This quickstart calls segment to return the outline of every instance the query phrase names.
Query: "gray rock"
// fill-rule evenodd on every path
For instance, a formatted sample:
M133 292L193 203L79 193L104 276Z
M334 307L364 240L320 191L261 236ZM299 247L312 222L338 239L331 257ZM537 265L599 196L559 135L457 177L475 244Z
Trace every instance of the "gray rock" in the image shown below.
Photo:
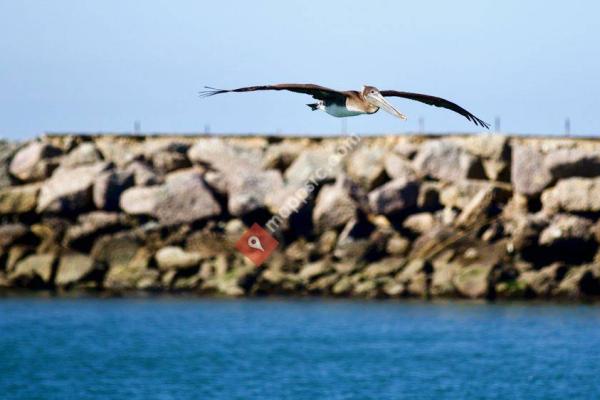
M434 228L439 222L432 213L426 212L422 212L408 216L403 222L402 226L407 229L415 233L420 234L427 232Z
M600 178L570 178L561 180L553 187L543 192L541 199L544 209L550 212L560 211L575 212L595 212L600 211Z
M97 164L82 166L70 169L59 168L42 186L39 196L37 208L37 212L54 212L58 213L75 212L89 208L93 205L92 198L92 187L97 177L110 166L106 163L97 163Z
M61 155L61 150L49 144L40 142L34 141L19 150L12 159L9 168L11 174L22 181L29 182L46 179L57 165L57 162L53 158Z
M419 192L419 182L403 179L395 179L376 189L369 193L368 197L371 210L377 214L383 214L387 215L407 209L416 205Z
M510 152L508 137L503 135L493 134L483 134L479 135L468 136L460 139L458 143L472 154L486 159L499 160L507 160Z
M536 196L552 183L553 178L549 171L544 165L544 156L540 151L533 147L524 144L522 145L513 145L511 171L511 181L516 192L528 196Z
M348 222L340 234L334 251L334 256L340 259L353 260L357 260L362 258L371 246L370 233L372 227L363 221L354 218Z
M173 180L168 177L164 188L164 192L159 194L153 214L163 225L175 225L183 223L188 223L216 216L221 213L221 208L202 179L202 175L198 173L190 173L188 176L182 175Z
M144 144L134 138L120 137L122 138L107 136L101 136L95 140L95 144L105 161L110 162L117 166L119 168L123 168L130 163L137 159L141 158L143 156Z
M194 267L198 267L203 258L201 254L192 252L188 252L177 246L167 246L169 247L164 247L157 251L155 257L157 264L161 270L180 269L188 269Z
M124 170L127 173L132 173L134 177L134 182L136 186L147 186L156 185L162 183L163 179L156 174L149 165L143 162L139 161L134 161L127 166Z
M95 270L96 266L95 261L87 255L79 253L68 253L62 255L60 258L55 278L55 285L62 287L72 285L84 281Z
M278 169L282 171L288 168L303 150L309 145L309 141L306 139L288 139L281 142L270 144L265 151L263 158L262 167L264 169Z
M484 298L490 291L490 276L493 270L493 265L487 264L475 264L460 269L453 278L453 283L460 295L470 298Z
M413 180L417 179L417 175L411 162L404 158L396 154L392 153L387 153L384 158L384 167L385 171L390 178L395 179L400 178L408 180Z
M96 208L103 210L118 210L119 208L120 195L128 188L134 184L134 176L132 173L115 171L108 171L98 176L94 182L93 189L93 200Z
M0 215L21 214L31 212L35 210L37 205L38 195L41 185L38 183L24 185L0 189Z
M491 186L480 189L477 193L466 205L457 218L454 224L459 227L467 227L472 226L483 221L487 218L487 214L494 201L494 188Z
M444 181L455 182L467 179L483 179L485 176L482 165L479 159L469 153L461 147L448 141L438 140L425 142L421 147L412 164L418 172L423 175L428 175Z
M9 273L8 278L14 285L26 287L37 287L49 285L52 275L52 270L55 260L55 256L52 254L37 254L35 255L30 255L17 263L13 271Z
M61 159L60 166L63 168L72 168L84 165L93 164L102 161L102 156L93 142L84 142L79 145L69 153Z
M191 166L191 164L187 157L185 153L182 153L174 151L160 151L152 155L152 164L155 170L162 174L168 173L178 169L186 168Z
M352 219L356 215L357 209L357 204L351 197L345 187L351 183L345 183L346 180L342 178L337 180L334 185L325 185L320 191L316 199L315 206L313 212L313 222L317 229L323 231L330 229L334 229L344 225Z
M128 214L133 215L154 215L157 205L162 199L166 197L166 186L151 186L149 187L135 187L125 190L120 197L120 208Z
M556 289L559 283L567 273L568 269L566 266L560 263L556 263L538 270L523 271L518 278L518 284L537 296L550 296L552 292Z
M0 189L10 186L12 182L11 179L9 169L10 161L15 152L18 145L1 140L0 141Z
M600 272L597 265L583 265L585 266L576 267L569 270L564 278L553 292L554 295L571 298L578 298L586 296L600 295Z
M590 240L592 237L592 230L593 222L588 219L573 215L563 214L559 214L554 216L551 223L541 232L539 239L539 245L551 246L557 242L567 239L576 239L586 241Z
M508 185L500 183L481 180L465 180L467 181L457 182L448 186L441 190L439 200L444 207L455 208L462 210L466 208L478 194L482 192L486 193L491 192L493 202L504 203L509 200L512 193Z
M0 225L0 248L7 248L27 234L29 230L26 226L20 223L11 223L13 224Z
M342 159L339 155L335 153L335 149L321 148L317 149L308 149L304 151L299 155L285 172L286 181L293 184L302 184L311 179L317 182L332 180L342 172Z
M313 263L307 264L300 270L299 275L300 278L305 281L311 281L329 272L333 269L328 261L323 260Z
M204 165L216 170L226 173L230 173L233 165L236 170L260 170L262 163L262 149L258 147L254 147L250 145L246 146L226 140L222 138L201 138L188 150L188 158L194 163Z
M554 179L560 179L570 177L595 177L600 175L600 153L596 151L590 151L577 148L566 148L552 151L547 154L544 159L544 167L547 169Z
M88 240L97 235L108 230L115 229L124 225L125 223L123 216L121 214L117 213L101 211L96 211L78 216L78 224L68 226L64 239L65 246L70 246L74 243L79 241Z
M348 174L354 181L358 183L366 190L370 190L382 182L385 176L383 162L385 151L383 148L375 147L362 146L349 155L346 166L346 170Z
M242 216L266 207L266 200L269 193L275 192L281 190L284 186L283 179L279 170L270 170L266 171L259 171L247 173L239 173L234 175L230 175L226 180L227 190L229 195L228 200L228 208L230 213L234 216Z

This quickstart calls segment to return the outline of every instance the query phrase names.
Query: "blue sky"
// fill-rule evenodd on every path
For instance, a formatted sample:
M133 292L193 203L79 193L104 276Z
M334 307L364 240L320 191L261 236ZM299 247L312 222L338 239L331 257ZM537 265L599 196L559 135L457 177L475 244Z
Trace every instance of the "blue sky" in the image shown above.
M236 133L340 133L341 120L308 109L309 96L281 92L224 95L200 100L195 93L205 85L226 88L278 82L310 82L341 89L355 89L366 83L383 88L422 92L451 99L490 123L500 115L503 132L562 134L565 118L570 117L573 134L599 134L600 54L598 50L600 3L588 1L492 1L319 1L152 1L0 0L0 138L25 138L47 131L132 131L135 119L140 121L143 132L200 132L209 124L211 132ZM384 113L348 118L348 131L364 133L392 133L418 130L418 119L423 117L427 131L478 131L469 121L451 112L400 99L392 101L410 119L404 122Z

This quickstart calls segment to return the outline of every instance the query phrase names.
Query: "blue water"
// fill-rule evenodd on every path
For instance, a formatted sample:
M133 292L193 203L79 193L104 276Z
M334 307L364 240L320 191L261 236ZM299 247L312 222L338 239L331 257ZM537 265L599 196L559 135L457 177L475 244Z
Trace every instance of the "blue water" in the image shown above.
M167 298L131 299L0 299L0 399L393 399L600 399L600 305L563 305L334 301L300 300L222 300Z

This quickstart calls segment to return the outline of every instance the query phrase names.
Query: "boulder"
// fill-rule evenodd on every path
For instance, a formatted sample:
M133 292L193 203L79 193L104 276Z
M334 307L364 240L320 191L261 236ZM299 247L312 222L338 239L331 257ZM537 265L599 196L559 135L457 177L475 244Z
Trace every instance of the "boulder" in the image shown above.
M18 145L1 140L0 141L0 190L11 185L12 181L10 175L9 169L10 161L13 155L17 148Z
M125 190L120 197L120 208L128 214L133 215L154 215L155 210L158 203L162 198L166 197L166 190L165 186L152 186L148 187L135 187Z
M61 255L58 265L55 280L55 284L61 287L68 286L82 282L92 274L96 267L95 261L87 255L79 253L69 253Z
M437 259L433 261L433 271L430 291L431 291L432 296L449 297L455 296L457 292L453 282L455 275L461 270L461 265L455 262L448 262L444 259Z
M366 190L370 190L382 182L385 177L383 162L385 152L384 148L361 146L347 157L346 170L349 176Z
M19 150L13 157L9 167L9 170L12 175L22 181L28 182L37 181L45 179L52 173L53 169L57 166L57 162L53 158L58 156L62 153L60 149L49 144L40 142L34 141Z
M560 241L571 239L575 239L585 241L592 239L592 230L593 222L588 219L574 215L564 214L558 214L553 217L551 222L541 233L539 237L539 244L545 246L551 246Z
M475 264L460 269L453 277L453 283L459 294L469 298L483 298L489 295L490 291L491 274L493 270L493 265L489 264Z
M282 189L284 185L281 173L277 170L270 170L266 171L259 171L232 175L226 178L227 190L229 195L228 200L228 208L230 213L234 216L243 216L260 209L266 208L266 200L269 193L278 191Z
M511 181L516 192L528 196L535 196L539 194L553 182L553 178L549 171L544 164L544 155L537 149L531 146L523 144L514 144L512 152L511 177Z
M96 177L93 187L93 202L97 209L113 211L119 209L119 203L121 194L134 183L134 177L133 173L113 171L108 171Z
M231 173L234 165L236 171L249 170L260 170L262 163L262 149L251 145L245 146L239 143L234 143L222 138L201 138L188 150L188 157L194 164L200 164L225 173Z
M413 162L414 169L422 175L427 175L444 181L455 182L467 179L483 179L485 176L481 162L478 158L474 156L458 145L449 141L439 140L434 140L423 143Z
M43 183L38 199L37 212L52 212L59 213L76 212L87 209L92 207L92 188L95 180L102 173L108 169L109 165L106 163L97 163L90 165L82 166L70 169L65 169L61 168L56 171L49 180Z
M410 248L411 242L406 238L395 232L388 240L386 246L386 252L393 256L403 256L407 254Z
M538 270L531 270L522 272L518 277L517 281L521 287L522 285L528 293L538 296L550 296L564 277L568 271L568 267L561 263L556 263Z
M122 168L143 156L143 143L132 137L114 137L110 135L102 136L95 139L94 143L105 161L115 164L118 168Z
M543 208L549 212L563 211L572 212L596 212L600 211L600 178L569 178L561 180L553 187L545 191L541 197Z
M309 282L307 281L312 281L332 271L332 268L329 262L325 260L320 261L308 264L302 267L299 273L299 277L304 281Z
M152 255L139 240L129 233L125 233L102 237L96 242L91 252L91 256L97 261L107 265L109 268L104 280L104 287L111 290L130 289L148 289L156 286L158 281L159 273L157 270L148 268Z
M399 178L391 181L369 193L368 197L371 210L375 213L389 215L413 207L417 204L417 200L419 192L419 183L415 181L403 179Z
M600 295L600 272L597 265L585 265L569 269L564 278L553 292L553 295L570 298L579 298L587 296L596 296Z
M285 172L285 178L288 183L303 185L307 181L312 180L316 182L320 182L334 179L338 175L342 172L341 163L342 159L340 155L335 153L334 149L321 148L317 149L308 149L304 151L299 155Z
M406 261L404 258L396 257L387 257L380 260L373 262L369 264L363 269L361 273L362 277L368 280L374 280L378 278L385 277L391 277L395 275L398 271L402 269Z
M181 247L173 246L168 246L160 249L155 255L155 257L157 264L161 270L180 269L187 269L199 266L202 259L202 255L197 253L184 251Z
M66 246L70 246L77 242L88 240L102 233L106 233L108 231L117 229L125 224L124 217L122 214L102 211L95 211L90 213L79 215L77 224L69 226L65 234L64 242Z
M483 222L487 218L489 209L491 208L494 198L494 188L490 186L481 189L466 205L455 221L455 225L459 227L468 227Z
M85 142L80 144L74 149L62 158L60 165L63 168L72 168L84 165L93 164L97 163L102 161L102 156L93 142Z
M440 193L439 201L443 206L463 210L468 206L479 193L484 198L481 200L486 200L490 190L491 192L492 201L496 203L506 203L510 198L512 193L511 189L508 185L500 183L481 180L467 180L460 182L454 183L442 189ZM485 193L481 193L482 189Z
M29 233L29 229L24 225L20 223L11 223L13 224L0 225L0 249L10 247L14 243Z
M595 177L600 175L600 153L596 151L585 150L577 148L564 148L552 151L547 154L544 159L544 166L554 179L561 179L569 177Z
M423 212L410 215L404 220L402 226L406 229L413 232L413 233L420 234L427 232L434 228L439 222L434 215L428 212Z
M38 195L41 185L38 183L29 184L20 186L9 187L0 189L0 215L20 214L27 213L34 211L37 207Z
M49 286L51 282L53 265L55 261L55 256L52 254L37 254L26 257L17 263L13 271L9 273L8 278L12 283L14 285L35 288Z
M309 143L307 139L287 139L280 142L269 145L266 149L263 157L262 168L265 169L276 169L283 171L288 168L303 150L307 147Z
M325 185L320 191L316 199L315 205L312 216L314 225L321 231L337 228L344 225L356 215L357 209L357 204L351 197L347 188L354 184L341 176L334 185Z
M175 225L185 223L190 223L219 215L221 212L221 208L202 179L201 173L192 173L171 179L168 175L163 194L159 194L153 214L159 221L162 225Z
M354 218L348 222L340 234L333 255L339 259L354 260L358 260L362 258L370 248L372 243L371 242L370 236L374 229L372 225L362 219Z
M133 175L134 182L136 186L150 186L159 184L163 182L163 179L157 175L151 167L147 164L141 161L135 161L131 163L124 169L125 173L129 173Z
M508 136L496 134L482 134L480 135L471 135L460 139L458 143L470 153L476 156L487 159L498 160L508 160L510 152Z
M394 153L387 153L384 158L384 168L386 173L390 178L395 179L400 178L408 180L413 180L417 179L417 175L413 166L410 161Z
M162 174L165 174L179 169L186 168L191 166L191 164L185 153L174 151L165 151L167 150L154 153L151 158L152 164L155 170Z

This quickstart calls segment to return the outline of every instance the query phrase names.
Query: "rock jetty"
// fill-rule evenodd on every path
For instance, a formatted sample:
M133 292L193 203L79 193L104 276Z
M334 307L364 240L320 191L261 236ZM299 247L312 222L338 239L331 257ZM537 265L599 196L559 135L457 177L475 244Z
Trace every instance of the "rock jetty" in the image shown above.
M381 298L562 299L600 299L600 140L577 138L517 137L483 134L479 135L359 137L153 136L75 135L44 136L24 143L0 142L0 293L39 290L61 293L87 291L111 294L138 292L186 292L204 295L247 296L291 295ZM235 249L235 243L253 222L268 228L280 245L258 268Z

